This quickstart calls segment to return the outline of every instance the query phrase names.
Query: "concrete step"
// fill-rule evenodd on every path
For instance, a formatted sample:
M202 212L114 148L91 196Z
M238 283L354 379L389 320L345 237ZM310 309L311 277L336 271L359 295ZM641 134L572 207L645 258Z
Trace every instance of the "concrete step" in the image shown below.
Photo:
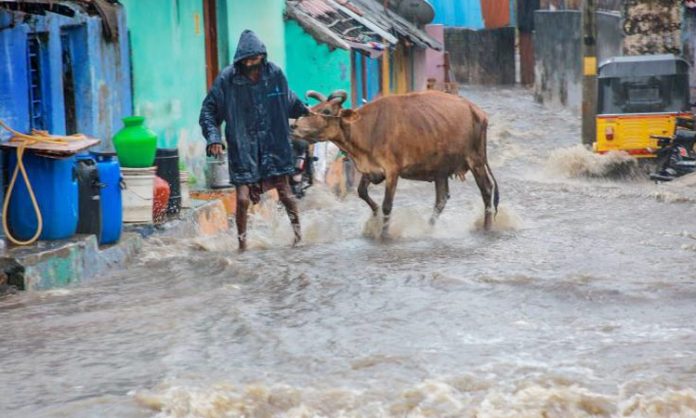
M112 269L121 269L131 263L142 249L145 239L151 235L185 237L208 236L223 233L229 230L228 215L224 204L219 200L204 201L194 200L194 207L181 212L176 219L172 219L161 225L126 225L120 241L114 245L100 247L95 235L77 235L68 240L56 241L41 241L31 246L7 248L0 252L0 294L14 289L32 291L63 287L87 282Z

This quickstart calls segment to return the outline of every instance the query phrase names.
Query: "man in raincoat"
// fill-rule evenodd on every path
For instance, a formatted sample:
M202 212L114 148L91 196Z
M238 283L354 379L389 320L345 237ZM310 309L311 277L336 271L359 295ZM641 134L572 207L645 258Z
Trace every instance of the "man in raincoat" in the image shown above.
M231 181L236 186L237 198L236 220L240 250L245 251L248 210L250 203L257 203L261 194L275 187L287 212L295 234L295 244L301 240L301 234L298 209L289 185L289 176L295 172L295 161L290 139L289 118L297 118L308 113L308 109L288 87L287 80L281 69L267 60L266 48L253 31L245 30L240 37L233 64L224 69L215 81L203 103L199 121L207 146L207 154L219 156L223 154L223 143L220 126L225 121L225 135Z

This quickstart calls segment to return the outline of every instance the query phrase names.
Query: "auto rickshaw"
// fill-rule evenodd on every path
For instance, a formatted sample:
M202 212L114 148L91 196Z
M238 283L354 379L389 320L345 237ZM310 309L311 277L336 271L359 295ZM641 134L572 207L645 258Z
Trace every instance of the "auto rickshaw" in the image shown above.
M614 57L599 65L598 82L598 109L596 123L596 141L593 145L595 152L602 153L613 151L624 151L638 158L647 158L654 157L658 146L656 136L670 136L674 134L678 121L680 126L694 120L690 110L689 74L689 64L683 59L669 54L659 55Z

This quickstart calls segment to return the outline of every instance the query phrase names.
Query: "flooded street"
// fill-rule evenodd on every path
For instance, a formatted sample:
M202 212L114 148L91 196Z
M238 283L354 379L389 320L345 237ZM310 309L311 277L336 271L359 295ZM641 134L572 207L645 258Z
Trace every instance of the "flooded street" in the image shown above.
M501 209L491 234L479 230L484 206L472 177L449 183L452 197L436 227L427 225L435 197L433 184L400 181L394 206L391 243L375 241L368 207L353 194L341 201L318 187L301 203L306 242L299 248L289 248L292 233L285 215L270 206L271 216L254 218L250 228L251 252L237 255L235 235L205 239L156 238L148 243L141 259L130 268L78 287L15 295L0 300L2 328L0 376L0 417L531 417L696 417L696 190L692 187L656 185L638 177L615 179L604 177L621 157L599 158L579 148L580 118L565 111L552 111L535 104L529 90L467 88L462 93L489 113L489 158L501 190ZM370 188L373 196L381 199L382 186Z

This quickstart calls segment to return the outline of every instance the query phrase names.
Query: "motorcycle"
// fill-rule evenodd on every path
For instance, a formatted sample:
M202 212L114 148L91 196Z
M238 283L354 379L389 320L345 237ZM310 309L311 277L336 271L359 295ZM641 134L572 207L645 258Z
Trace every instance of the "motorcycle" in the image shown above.
M292 191L297 199L301 199L305 196L306 192L314 183L314 164L318 159L311 154L309 144L307 141L293 138L292 143L296 162L295 166L296 172L290 177L290 183Z
M658 140L658 149L656 157L656 171L650 174L650 179L656 182L667 182L684 175L696 172L696 152L693 147L696 143L696 131L687 129L678 129L675 133L673 137L661 136L651 136Z

